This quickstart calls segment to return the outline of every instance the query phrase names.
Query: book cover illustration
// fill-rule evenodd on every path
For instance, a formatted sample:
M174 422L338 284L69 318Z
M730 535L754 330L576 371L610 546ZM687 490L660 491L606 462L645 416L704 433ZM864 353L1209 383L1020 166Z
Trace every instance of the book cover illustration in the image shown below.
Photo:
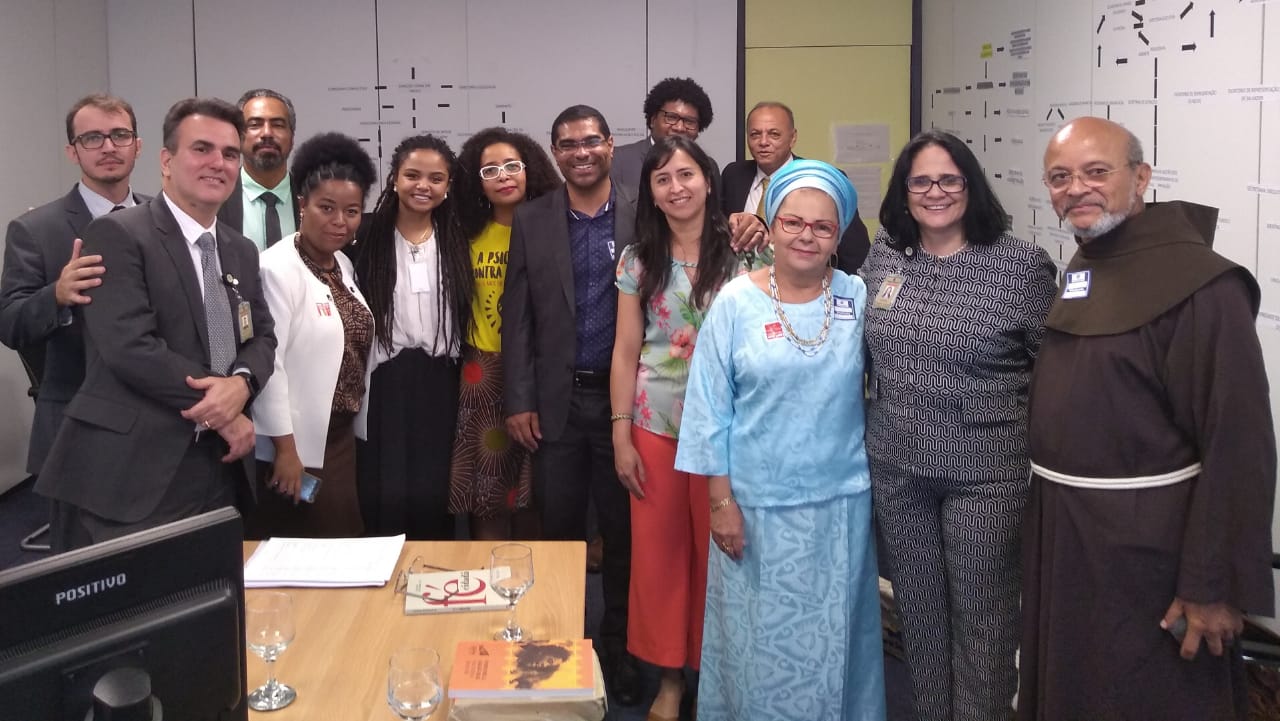
M533 641L514 643L499 641L463 641L458 644L449 684L449 696L456 699L479 698L545 698L591 696L594 691L594 670L591 640L587 639L556 641Z
M467 569L469 570L409 574L405 594L405 615L470 611L486 611L508 609L509 602L492 589L490 571L486 569ZM505 567L498 571L500 576Z

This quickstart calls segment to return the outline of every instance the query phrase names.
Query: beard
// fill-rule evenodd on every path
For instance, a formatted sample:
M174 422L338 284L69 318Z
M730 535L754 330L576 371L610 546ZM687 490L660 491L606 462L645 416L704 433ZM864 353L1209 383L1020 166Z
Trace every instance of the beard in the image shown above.
M1138 200L1136 183L1128 194L1129 202L1121 211L1103 211L1098 219L1088 226L1081 228L1073 225L1074 234L1079 238L1089 240L1097 238L1113 230L1125 221L1130 215ZM1063 213L1069 212L1070 208Z

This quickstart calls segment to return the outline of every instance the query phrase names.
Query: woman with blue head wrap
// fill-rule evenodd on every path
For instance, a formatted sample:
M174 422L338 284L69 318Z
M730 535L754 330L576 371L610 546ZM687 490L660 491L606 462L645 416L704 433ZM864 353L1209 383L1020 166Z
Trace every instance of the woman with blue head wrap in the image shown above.
M866 290L861 280L828 266L833 249L854 215L857 194L841 171L818 160L794 160L774 173L764 201L775 263L726 283L704 321L691 368L676 461L677 469L709 476L712 548L709 560L698 717L704 721L750 718L798 718L833 721L885 718L878 590L861 393L864 359L862 336Z

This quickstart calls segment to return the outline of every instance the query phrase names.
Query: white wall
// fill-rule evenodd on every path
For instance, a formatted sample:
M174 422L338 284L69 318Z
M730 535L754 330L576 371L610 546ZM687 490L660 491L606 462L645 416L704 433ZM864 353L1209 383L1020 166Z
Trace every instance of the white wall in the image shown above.
M0 218L6 223L30 207L43 204L66 192L78 178L78 168L64 158L66 112L76 99L88 93L108 90L106 0L53 0L49 2L29 2L25 0L0 0L0 95L0 137L6 138L3 156L7 172L0 173ZM0 347L0 491L25 478L26 451L33 404L27 396L28 381L15 353Z
M1071 233L1061 228L1040 179L1043 151L1052 133L1065 121L1081 115L1105 116L1126 126L1142 140L1154 173L1147 200L1189 200L1220 208L1215 249L1253 272L1262 287L1262 309L1257 326L1271 380L1273 416L1280 418L1280 5L1259 0L1200 0L1174 3L1125 0L923 0L923 125L950 130L971 143L1013 220L1015 234L1039 242L1064 266L1076 248ZM1273 543L1280 549L1280 513L1273 519Z

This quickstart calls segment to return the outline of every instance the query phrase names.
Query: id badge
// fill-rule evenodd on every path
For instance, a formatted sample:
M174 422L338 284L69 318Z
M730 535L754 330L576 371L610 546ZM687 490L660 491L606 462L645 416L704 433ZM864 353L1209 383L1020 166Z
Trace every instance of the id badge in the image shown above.
M239 301L237 314L239 331L240 343L243 344L253 338L253 328L251 316L250 305L248 301Z
M905 276L894 273L886 276L879 289L873 302L873 307L879 309L888 310L893 308L899 293L905 281Z
M431 291L430 280L428 273L428 265L425 263L411 263L408 265L409 271L410 288L413 293L426 293Z

